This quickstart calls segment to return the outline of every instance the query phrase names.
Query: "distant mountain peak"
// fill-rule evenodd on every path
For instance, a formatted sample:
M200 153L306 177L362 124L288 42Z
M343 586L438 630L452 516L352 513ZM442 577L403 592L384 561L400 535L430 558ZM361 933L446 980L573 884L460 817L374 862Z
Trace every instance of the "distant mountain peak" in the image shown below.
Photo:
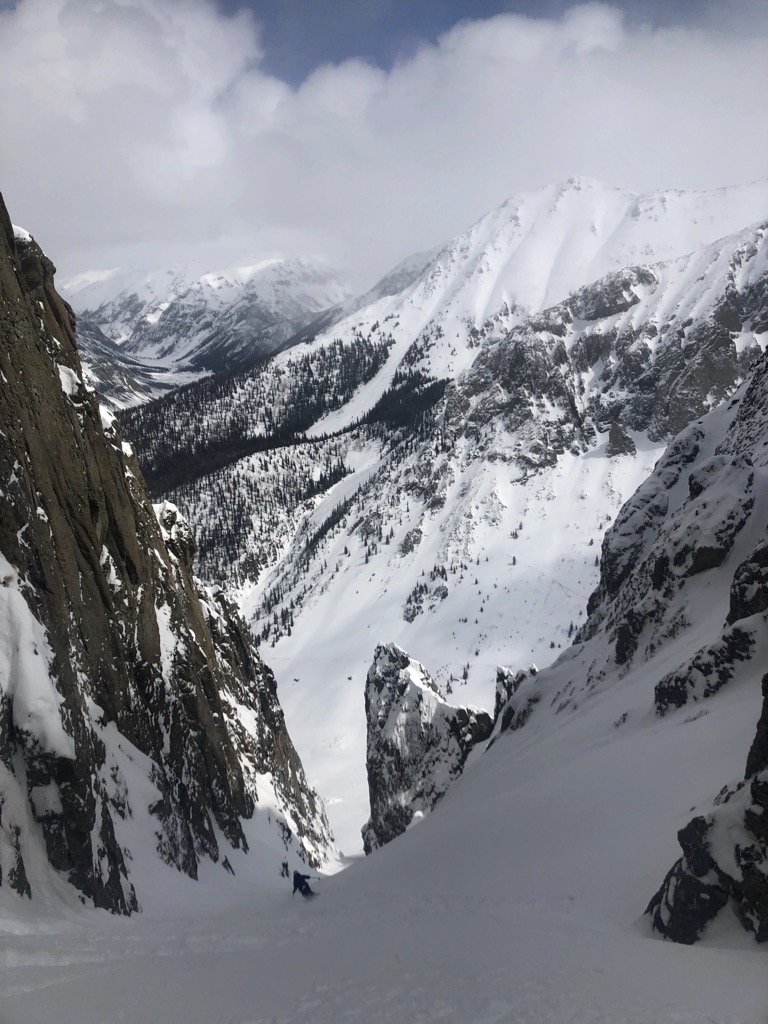
M91 362L87 339L97 331L135 357L160 363L166 371L181 369L204 371L232 370L267 357L318 316L348 298L349 290L334 269L319 259L270 255L212 270L193 264L149 270L143 269L86 272L68 280L63 289L86 329L85 363ZM109 373L95 374L106 383Z

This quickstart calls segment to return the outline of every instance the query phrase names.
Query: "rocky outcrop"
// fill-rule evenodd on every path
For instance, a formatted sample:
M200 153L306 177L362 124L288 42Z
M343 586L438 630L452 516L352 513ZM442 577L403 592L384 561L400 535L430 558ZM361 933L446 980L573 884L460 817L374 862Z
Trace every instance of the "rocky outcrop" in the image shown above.
M716 641L703 648L673 671L665 675L656 685L654 692L654 701L657 714L661 716L671 709L682 707L688 703L710 698L733 679L739 664L750 661L754 655L757 644L756 632L761 627L756 623L753 629L734 627L725 631Z
M686 628L687 618L680 599L685 581L722 566L752 516L755 500L755 472L749 455L705 454L706 436L698 422L676 438L656 465L653 473L624 506L603 543L599 584L588 603L589 619L576 638L580 643L605 630L612 643L615 663L623 666L647 657L671 635ZM747 655L752 643L747 626L692 657L689 668L681 669L659 683L659 706L680 706L698 689L692 675L699 672L706 676ZM707 689L706 696L716 691L715 687Z
M744 780L724 786L707 813L698 814L677 834L682 853L646 909L654 929L673 941L691 944L703 935L710 922L724 909L730 906L743 927L760 942L768 942L768 675L762 675L762 711L747 759ZM743 685L755 685L766 658L766 598L764 525L752 529L752 545L741 544L741 557L727 561L718 558L716 571L730 579L729 603L721 636L656 686L656 704L660 713L691 699L703 699L738 677ZM744 460L754 478L755 507L765 509L768 457L765 435L768 427L768 358L764 356L735 407L727 410L731 420L714 456L733 465L736 459ZM690 494L716 508L723 493L712 486L711 461L703 463L704 475L692 474L689 483ZM724 527L720 534L726 546L741 517L730 515L727 501L723 510Z
M541 694L536 690L535 681L539 670L531 665L527 671L523 670L514 671L505 667L497 667L494 715L494 740L500 732L513 731L523 727L541 698Z
M490 737L493 721L488 713L477 709L451 706L439 695L437 686L420 663L413 660L395 644L377 646L367 678L365 697L367 728L367 769L371 815L362 831L365 853L370 852L395 838L432 809L462 770L471 751Z
M243 823L253 814L263 781L279 798L275 811L307 859L317 862L328 851L330 835L321 805L308 786L286 730L270 671L261 663L250 637L221 592L203 588L190 572L194 541L188 526L171 505L152 507L131 446L124 444L114 419L101 410L84 380L75 341L74 317L53 286L54 267L27 233L14 232L4 208L0 208L0 369L4 385L0 414L0 609L0 880L34 896L40 845L49 864L95 905L126 914L138 907L125 838L135 814L148 803L159 856L194 878L201 858L219 859L227 848L248 848Z
M768 610L768 541L761 541L755 547L748 557L737 568L734 574L730 592L730 605L727 620L730 623Z
M691 945L702 936L710 922L729 904L744 928L753 934L758 942L768 942L768 677L767 673L762 679L763 707L756 735L749 753L744 781L721 790L709 814L696 816L677 834L683 855L671 869L646 910L654 929L673 941Z
M609 430L606 445L606 454L610 459L620 455L636 455L636 447L635 443L631 437L622 427L618 422L612 420Z

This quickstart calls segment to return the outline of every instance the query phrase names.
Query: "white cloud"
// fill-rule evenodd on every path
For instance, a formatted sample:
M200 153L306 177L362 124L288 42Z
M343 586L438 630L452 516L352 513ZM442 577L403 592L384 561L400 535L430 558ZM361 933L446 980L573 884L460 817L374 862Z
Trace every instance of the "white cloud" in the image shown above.
M764 119L768 82L764 34L725 36L713 28L670 29L628 28L617 10L595 3L574 8L558 21L509 15L463 23L386 73L357 60L318 69L296 90L262 72L258 25L245 14L227 19L205 0L22 0L15 10L0 14L1 184L14 219L33 231L66 274L127 259L163 260L210 249L212 262L267 250L321 252L358 270L362 285L404 255L448 238L514 192L581 173L638 190L665 187L708 188L763 177L768 169L768 139Z

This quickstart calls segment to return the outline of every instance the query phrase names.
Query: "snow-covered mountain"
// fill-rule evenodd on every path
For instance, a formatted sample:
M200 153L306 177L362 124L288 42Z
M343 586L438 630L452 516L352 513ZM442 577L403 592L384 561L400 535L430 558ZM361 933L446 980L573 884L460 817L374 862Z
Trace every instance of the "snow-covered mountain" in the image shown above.
M508 330L530 315L561 302L578 289L622 268L659 263L692 253L768 217L768 181L710 192L663 192L639 195L582 178L576 178L512 198L443 247L414 283L397 294L385 296L331 329L334 337L354 329L366 336L376 324L393 339L390 365L359 397L360 401L325 419L318 429L333 430L349 422L382 394L409 348L412 362L433 376L454 378L474 361L477 344L492 317L498 331Z
M206 375L206 371L196 370L190 366L167 364L161 360L150 360L132 356L107 337L94 321L84 318L77 321L76 327L78 348L87 384L98 394L100 402L114 411L151 400L201 378Z
M0 202L0 304L2 310L0 454L0 883L44 906L48 900L72 900L70 886L94 906L125 914L140 908L147 876L164 870L197 878L206 862L234 873L250 847L276 872L287 855L318 865L332 854L332 840L321 802L309 784L285 726L272 673L261 661L244 624L220 588L207 587L192 575L194 541L188 524L170 503L152 507L131 446L123 442L115 420L88 389L77 353L72 314L53 286L53 266L26 232L14 231Z
M573 178L563 183L513 197L444 248L423 283L424 295L440 295L441 306L454 305L473 317L477 325L504 306L522 308L527 315L558 303L580 287L622 267L664 261L681 256L763 218L768 202L767 181L709 192L667 191L640 195L584 178Z
M327 1024L347 1019L392 1024L405 1020L617 1024L762 1024L766 1017L765 956L726 906L756 932L765 924L767 701L759 689L766 662L765 528L768 521L768 361L761 355L731 397L687 426L636 494L630 480L651 453L646 434L610 412L610 428L593 436L583 427L614 378L576 388L570 352L581 336L563 310L545 321L564 331L567 362L536 317L509 343L546 369L547 392L520 429L503 409L491 423L467 423L480 385L494 388L496 372L461 379L407 420L396 400L379 407L379 418L344 436L267 450L227 471L196 478L201 504L230 498L233 485L262 486L275 551L289 552L284 580L305 561L301 585L280 595L270 631L302 676L280 672L280 691L313 741L312 766L337 765L323 774L324 790L351 804L348 776L357 755L338 715L348 695L362 712L363 680L375 646L371 627L402 621L413 655L436 651L438 664L465 623L440 616L457 591L464 599L450 614L475 618L512 654L514 628L531 629L526 602L537 594L535 578L517 575L539 559L553 587L551 544L570 545L577 573L592 565L590 538L605 536L607 483L632 495L603 541L599 580L574 644L543 671L486 673L462 633L466 662L450 685L463 702L480 678L499 695L496 735L417 825L335 877L316 882L322 897L311 903L290 899L290 883L276 871L254 872L255 857L232 853L235 877L200 859L201 885L167 869L143 880L152 896L141 916L118 923L57 894L36 908L0 886L7 955L0 957L0 1016L16 1024L73 1019L89 1024L162 1019L170 1024L270 1021ZM742 373L742 343L764 340L758 248L739 264L726 259L731 299L740 321L725 337L709 330L721 303L711 290L680 338L674 317L654 350L676 381L689 336L729 350L724 365ZM651 925L677 931L725 892L727 901L694 950L652 939ZM622 302L615 275L593 289L598 340L619 358L624 348L608 329ZM332 470L339 444L348 470L328 495L295 496ZM159 511L164 534L188 553L188 539L168 505ZM461 559L431 561L451 531L468 542ZM571 394L584 424L576 432L574 409L550 445L547 434L568 409ZM675 857L678 829L684 854L642 915ZM406 686L426 679L403 654ZM449 435L443 428L452 393L460 404ZM564 367L568 387L553 388L551 364ZM395 729L411 720L390 704L387 719ZM513 503L524 490L530 503L523 518ZM294 385L275 376L276 394L289 395ZM406 393L418 399L430 385L422 380ZM659 422L648 409L631 408L649 424ZM644 281L629 276L627 301ZM557 448L570 431L576 451ZM407 587L417 579L404 606L396 592ZM603 512L585 522L583 508ZM28 531L44 534L33 516Z
M579 180L512 200L444 249L415 281L252 372L196 386L122 417L126 431L137 441L151 485L186 509L198 525L202 573L241 588L241 601L283 678L285 708L323 792L345 801L331 806L343 843L354 843L368 804L363 772L365 724L358 689L376 642L394 641L424 661L443 690L460 686L461 701L491 708L496 665L547 664L571 638L597 576L597 553L605 528L646 475L675 431L734 391L765 338L766 243L764 226L745 228L735 219L753 220L768 207L766 185L709 193L638 197ZM671 258L611 269L612 261L651 252ZM320 641L333 651L334 673L319 666L315 652ZM332 708L327 735L317 734L319 707ZM728 222L740 229L723 239L710 240ZM534 288L533 265L547 279L546 287ZM547 296L561 301L524 315ZM595 282L582 277L607 267L609 273Z
M62 283L62 291L77 313L82 327L96 328L131 356L162 363L167 367L178 365L200 371L232 370L266 357L319 316L348 297L348 291L335 272L320 262L304 258L269 258L247 265L200 273L199 268L185 267L153 271L120 271L83 274ZM91 352L87 347L85 354L87 363Z
M0 959L0 1016L14 1024L75 1020L90 1024L161 1019L169 1024L268 1021L332 1024L344 1019L396 1024L405 1020L617 1024L762 1024L766 1016L765 953L724 906L695 948L659 941L642 911L676 854L675 831L694 856L678 870L706 871L704 886L733 871L741 852L765 850L766 732L768 697L761 697L759 678L765 667L765 589L743 588L745 558L759 569L766 519L765 417L755 411L768 397L763 382L692 426L623 515L604 545L609 563L592 606L593 628L554 665L512 687L532 710L520 728L522 701L507 704L504 728L416 827L334 877L312 882L322 895L310 904L290 899L290 882L277 876L206 874L204 885L156 879L156 897L138 917L120 923L77 906L50 905L42 915L0 889L9 953ZM762 641L726 685L690 705L656 714L654 688L660 675L700 645L717 639L732 609L749 631L763 615ZM679 527L716 507L725 486L732 497L731 462L754 458L753 507L721 565L693 573L694 549L674 565ZM666 604L626 663L617 661L611 611L627 584L665 553L671 558L661 593ZM637 549L628 525L646 503L647 488L670 498L666 510L655 500ZM666 902L702 892L683 881L664 890ZM620 554L629 557L629 574L615 592L610 583ZM683 624L675 614L682 608L704 617ZM756 858L754 879L767 874ZM689 844L691 832L706 844Z

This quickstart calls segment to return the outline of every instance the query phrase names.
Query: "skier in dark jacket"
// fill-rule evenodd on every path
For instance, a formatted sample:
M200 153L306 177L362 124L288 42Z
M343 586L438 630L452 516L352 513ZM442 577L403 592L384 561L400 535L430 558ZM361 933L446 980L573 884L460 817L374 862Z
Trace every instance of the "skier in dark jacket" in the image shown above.
M292 896L298 890L302 896L309 898L315 894L308 885L308 881L311 876L302 874L297 871L294 871L293 876L293 887Z

